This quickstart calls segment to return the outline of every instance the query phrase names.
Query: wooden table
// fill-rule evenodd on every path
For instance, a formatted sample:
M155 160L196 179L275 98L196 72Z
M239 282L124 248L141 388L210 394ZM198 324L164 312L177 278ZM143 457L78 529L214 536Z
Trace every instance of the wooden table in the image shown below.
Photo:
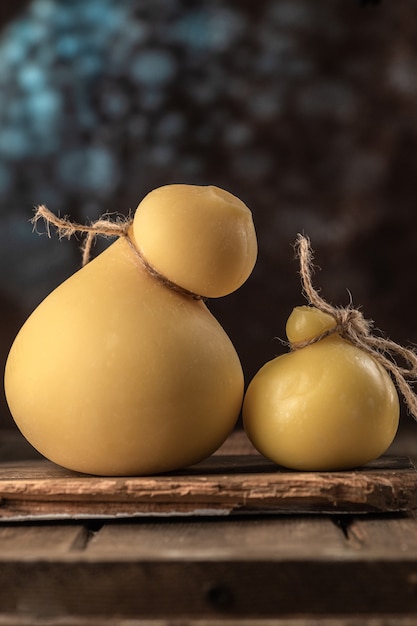
M176 486L180 485L185 503L183 510L170 506L178 499L159 496L149 510L135 480L126 493L126 482L108 484L113 496L107 499L96 478L73 474L69 476L55 467L47 467L16 433L0 432L0 625L121 626L173 624L177 626L215 624L314 626L405 625L417 624L417 517L414 512L417 495L416 470L405 460L396 457L408 447L417 452L417 437L398 442L381 462L331 485L330 476L317 476L320 486L309 506L302 505L304 483L257 458L241 433L237 433L208 465L169 477ZM261 506L258 485L269 483L267 503ZM40 482L37 486L27 478L35 467ZM378 489L369 489L370 475L378 484ZM83 494L76 508L74 489ZM184 491L184 481L189 479L194 487ZM232 492L226 479L234 476ZM242 472L242 458L250 463ZM161 482L152 488L162 493ZM23 479L17 470L30 473ZM112 498L118 505L106 507ZM382 510L384 497L389 511ZM242 484L248 494L243 501ZM94 489L94 496L88 497L88 490ZM356 489L348 487L353 479ZM282 489L282 479L289 488Z

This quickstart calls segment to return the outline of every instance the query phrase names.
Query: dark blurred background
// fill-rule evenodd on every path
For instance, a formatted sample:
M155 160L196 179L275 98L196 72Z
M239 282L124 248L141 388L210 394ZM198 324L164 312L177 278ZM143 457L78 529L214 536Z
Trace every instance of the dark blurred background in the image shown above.
M347 305L351 291L354 303L394 340L404 344L417 343L415 258L417 235L417 18L415 1L303 0L15 0L0 9L0 241L1 359L3 367L11 342L26 317L42 298L80 266L79 242L35 235L30 222L35 204L44 203L53 211L85 223L110 210L128 214L152 188L174 182L218 185L238 195L253 211L260 247L258 263L249 281L233 295L209 302L209 306L230 335L240 355L248 382L263 363L286 349L277 338L285 338L285 321L293 306L303 303L292 245L299 230L310 236L320 268L314 278L324 297L336 305ZM2 395L0 426L13 426Z

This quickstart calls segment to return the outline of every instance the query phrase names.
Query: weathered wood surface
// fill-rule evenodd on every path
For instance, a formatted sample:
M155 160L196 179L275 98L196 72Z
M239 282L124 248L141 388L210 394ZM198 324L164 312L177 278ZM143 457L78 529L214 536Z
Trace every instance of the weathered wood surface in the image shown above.
M329 618L321 616L320 618L293 618L289 617L268 619L258 618L251 619L241 618L237 622L236 618L228 619L198 619L188 618L148 619L122 618L117 616L88 618L80 617L63 617L58 619L41 617L31 616L29 620L25 617L9 616L0 616L0 626L416 626L417 617L382 617L368 618L363 616L335 617Z
M205 461L184 471L149 477L96 477L68 471L44 460L0 464L0 520L8 520L96 517L122 517L148 515L227 515L235 513L263 512L274 513L297 512L386 512L410 510L417 507L417 471L407 458L384 457L355 471L331 472L294 472L279 468L258 455L215 455Z
M98 518L61 521L13 522L5 517L0 525L0 626L231 626L414 626L417 622L417 520L415 511L342 514L335 510L330 514L289 514L281 510L279 515L192 516L136 517L121 520ZM76 474L54 467L54 476L50 475L51 465L21 454L16 462L3 463L2 472L7 464L8 477L2 476L10 491L2 504L19 503L24 507L37 507L42 498L48 506L42 481L52 481L57 503L72 503L74 492L83 505L92 499L100 503L108 491L101 482L106 480ZM266 473L276 477L293 475L252 457L248 449L239 457L242 448L229 442L218 459L210 459L202 476L201 467L188 470L187 477L199 485L226 477L251 481L256 486ZM391 479L403 485L408 503L413 502L409 493L416 481L412 464L390 458L358 471L363 493L370 474L388 488ZM37 468L32 482L19 473L28 467ZM163 479L182 481L185 473L177 473ZM337 488L344 493L347 474ZM242 458L248 460L248 453L251 459L243 472ZM129 492L124 479L123 501ZM410 472L410 481L403 482L404 473ZM95 483L95 495L91 498L91 485ZM137 486L132 490L135 498L140 492ZM76 482L69 489L68 480Z
M370 623L376 626L400 624L408 617L417 615L417 523L412 515L364 516L293 516L197 519L192 518L85 524L5 524L0 527L0 616L26 617L29 624L119 624L119 620L158 619L162 624L177 623L183 626L217 618L239 624L240 620L281 619L290 626L290 617L299 619L293 625L325 624L324 615L333 624L357 625Z
M381 617L353 616L346 617L342 616L328 618L324 616L312 617L257 618L212 618L196 619L187 617L158 619L124 618L117 615L110 616L78 617L65 616L58 618L30 616L29 618L14 615L0 616L0 626L416 626L416 617L392 616Z
M108 478L90 476L68 471L45 460L17 433L0 432L0 521L39 519L120 518L139 516L172 515L230 515L235 513L342 512L383 512L412 510L417 507L416 472L413 464L406 458L387 456L355 471L343 472L292 472L278 467L257 454L243 432L236 431L217 453L202 463L183 471L160 476Z

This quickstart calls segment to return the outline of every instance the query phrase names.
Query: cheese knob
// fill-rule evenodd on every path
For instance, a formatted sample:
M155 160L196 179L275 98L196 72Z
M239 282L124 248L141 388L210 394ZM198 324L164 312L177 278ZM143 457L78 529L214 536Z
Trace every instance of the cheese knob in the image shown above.
M150 192L140 203L135 214L133 224L133 237L136 247L149 264L167 279L181 287L204 297L220 297L233 292L245 282L253 270L257 255L257 241L251 211L242 201L229 192L214 186L203 186L175 184L161 187Z

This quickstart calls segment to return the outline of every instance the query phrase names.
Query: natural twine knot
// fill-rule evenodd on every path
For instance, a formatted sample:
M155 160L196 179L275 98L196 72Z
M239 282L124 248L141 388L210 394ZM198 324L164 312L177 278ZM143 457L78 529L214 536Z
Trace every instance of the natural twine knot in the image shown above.
M313 286L312 282L313 266L312 262L313 256L309 238L299 234L295 243L295 251L300 263L300 274L302 283L303 293L310 305L332 316L336 322L336 326L307 341L291 344L291 350L300 349L313 344L333 334L337 334L369 354L391 374L405 401L407 407L412 416L417 420L417 398L407 379L414 383L417 379L417 354L413 349L404 347L388 339L373 335L373 321L365 319L362 313L350 305L346 307L335 307L324 300ZM396 361L397 356L404 362L404 366L400 366Z
M130 217L126 217L116 216L115 221L111 221L111 214L106 214L96 221L89 225L82 225L71 221L66 217L61 218L52 213L46 206L42 205L36 207L34 218L31 220L35 228L39 219L43 219L46 225L48 237L50 237L50 224L56 227L60 239L64 237L69 239L73 236L79 233L87 235L81 247L82 255L82 266L84 267L90 260L92 247L96 237L100 235L108 238L117 237L124 238L138 259L152 277L171 290L197 300L203 300L201 296L176 284L160 273L147 260L139 250L129 236L129 231L134 220Z
M112 222L108 213L90 225L83 225L70 221L67 217L61 218L52 213L46 206L41 205L36 208L34 217L31 220L35 228L39 219L43 219L46 225L48 237L50 237L50 224L56 227L60 239L65 237L69 239L78 233L86 234L84 242L81 247L82 255L82 266L84 266L90 261L92 247L96 237L100 235L107 237L127 237L129 229L132 223L132 218L118 217Z

